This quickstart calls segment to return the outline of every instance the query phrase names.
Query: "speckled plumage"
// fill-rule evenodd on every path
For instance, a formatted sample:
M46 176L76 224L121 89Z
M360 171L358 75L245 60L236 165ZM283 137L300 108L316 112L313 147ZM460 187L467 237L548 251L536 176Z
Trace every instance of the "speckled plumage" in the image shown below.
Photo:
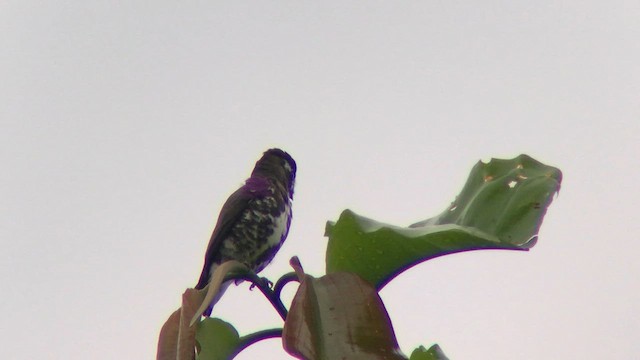
M291 204L296 173L296 163L290 155L279 149L271 149L266 151L257 163L250 177L243 186L231 195L222 208L206 252L204 266L196 288L201 289L207 285L213 272L218 265L229 260L239 260L256 273L264 269L272 260L287 236L291 220Z

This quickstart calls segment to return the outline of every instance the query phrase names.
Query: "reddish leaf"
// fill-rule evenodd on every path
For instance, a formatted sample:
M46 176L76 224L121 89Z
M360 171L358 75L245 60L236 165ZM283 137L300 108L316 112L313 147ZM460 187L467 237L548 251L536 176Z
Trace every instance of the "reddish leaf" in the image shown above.
M294 299L284 327L283 336L284 348L291 354L301 359L313 360L360 359L374 360L379 359L407 359L400 352L391 323L385 308L374 287L355 274L346 272L330 274L317 279L303 273L302 269L293 264L302 281Z
M182 304L181 308L172 313L169 318L163 326L160 333L157 354L157 360L193 360L195 357L195 332L196 328L190 325L190 321L196 312L197 308L203 301L205 294L201 291L194 289L187 289L182 296Z

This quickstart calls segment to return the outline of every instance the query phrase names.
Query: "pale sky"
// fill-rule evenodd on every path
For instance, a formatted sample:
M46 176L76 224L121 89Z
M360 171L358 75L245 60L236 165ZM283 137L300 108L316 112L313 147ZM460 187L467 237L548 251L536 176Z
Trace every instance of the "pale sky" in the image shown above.
M271 267L261 273L274 280L289 270L288 259L297 254L308 273L319 276L324 273L324 225L346 208L380 221L404 226L440 213L455 197L476 161L493 157L512 158L523 152L564 172L563 188L546 216L537 246L529 252L479 251L443 257L424 263L394 280L381 292L404 353L437 342L452 360L633 359L640 351L640 250L638 213L640 172L640 4L636 1L375 1L271 2L163 1L18 1L0 2L0 242L0 311L0 359L154 359L158 330L179 303L182 292L197 282L209 236L224 200L246 179L263 150L277 146L289 151L299 165L290 236ZM242 334L283 324L259 293L243 286L229 290L214 312L235 324ZM243 352L237 359L289 359L276 339Z

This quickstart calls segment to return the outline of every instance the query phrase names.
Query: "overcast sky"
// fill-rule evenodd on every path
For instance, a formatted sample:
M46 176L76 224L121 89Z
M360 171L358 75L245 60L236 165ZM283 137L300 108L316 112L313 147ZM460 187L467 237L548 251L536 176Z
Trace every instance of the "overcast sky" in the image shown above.
M439 343L450 359L633 359L640 351L640 250L638 213L640 170L640 4L636 1L348 1L232 1L1 1L0 5L0 280L1 290L0 359L154 359L158 332L168 315L179 306L181 293L197 282L209 236L224 200L246 179L263 150L276 146L287 150L299 163L292 232L273 264L262 273L274 280L289 270L288 259L297 254L308 272L319 277L324 272L324 225L346 208L384 222L404 226L442 212L460 190L472 166L480 159L509 158L525 153L564 172L563 188L548 212L537 245L530 252L482 251L446 256L424 263L394 280L381 292L403 351L409 355L416 346ZM283 324L259 293L242 286L229 290L215 311L245 333ZM237 359L287 359L278 340L270 340L242 353Z

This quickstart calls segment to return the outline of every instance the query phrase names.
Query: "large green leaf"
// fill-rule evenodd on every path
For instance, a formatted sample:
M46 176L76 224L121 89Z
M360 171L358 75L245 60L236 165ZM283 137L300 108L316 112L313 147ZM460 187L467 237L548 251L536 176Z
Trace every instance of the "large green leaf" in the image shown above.
M463 189L457 198L446 210L436 217L415 224L410 227L419 227L442 224L454 224L475 228L495 236L502 242L513 244L525 248L534 247L537 235L547 208L551 203L555 194L559 191L563 173L559 169L545 165L526 155L521 155L511 160L493 159L488 163L478 162L473 168Z
M346 209L336 223L328 223L326 232L329 238L326 260L327 274L342 271L354 272L380 289L391 279L406 269L418 263L443 255L470 250L492 249L526 250L535 245L539 228L548 207L559 190L562 176L559 169L545 165L526 155L522 155L510 160L493 159L488 163L479 162L472 170L468 180L460 194L445 211L435 217L407 227L400 227L381 223L358 215Z
M334 273L317 279L305 274L298 268L301 284L293 300L283 331L283 341L285 350L300 359L311 360L359 359L366 360L403 360L407 359L400 351L386 310L374 287L353 273Z

